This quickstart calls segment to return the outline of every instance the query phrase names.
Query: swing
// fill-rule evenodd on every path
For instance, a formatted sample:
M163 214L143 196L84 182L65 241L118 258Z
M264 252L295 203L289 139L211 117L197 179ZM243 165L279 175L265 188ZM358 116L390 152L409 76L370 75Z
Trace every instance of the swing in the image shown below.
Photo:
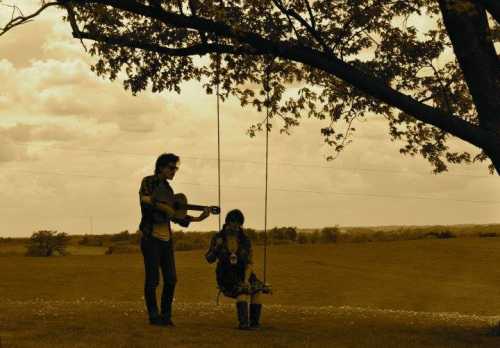
M263 280L259 286L258 292L266 294L272 294L273 292L272 286L266 282L267 260L267 222L268 200L268 168L269 146L269 81L271 61L267 70L266 68L266 81L265 85L266 97L266 144L265 148L266 152L265 159L265 197L264 220L264 255ZM221 207L221 153L220 138L221 140L220 131L220 99L219 86L220 78L219 80L220 72L220 54L217 52L216 77L217 123L218 157L218 207ZM217 286L218 292L216 302L218 306L220 295L223 290ZM221 217L220 213L218 217L219 227L219 232L221 229Z

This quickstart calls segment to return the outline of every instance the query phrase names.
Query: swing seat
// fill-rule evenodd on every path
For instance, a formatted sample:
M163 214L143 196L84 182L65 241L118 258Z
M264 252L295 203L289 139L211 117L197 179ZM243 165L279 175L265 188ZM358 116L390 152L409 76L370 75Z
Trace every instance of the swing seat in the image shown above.
M273 289L271 284L263 284L262 293L267 294L273 294Z
M243 293L246 292L249 294L251 293L251 289L253 293L273 294L273 289L271 285L267 283L263 283L262 281L257 281L252 287L252 289L246 288L247 289L241 289ZM224 293L224 289L218 286L216 286L217 292L216 303L219 304L220 295Z
M252 290L257 293L270 294L274 293L273 292L272 287L270 284L262 282L263 281L258 281L252 286Z

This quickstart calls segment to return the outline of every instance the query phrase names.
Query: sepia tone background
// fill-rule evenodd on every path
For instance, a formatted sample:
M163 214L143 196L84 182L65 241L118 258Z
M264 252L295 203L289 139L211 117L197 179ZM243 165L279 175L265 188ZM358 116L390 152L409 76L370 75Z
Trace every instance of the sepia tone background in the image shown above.
M176 191L185 193L192 202L198 204L217 204L217 132L215 95L207 96L199 83L185 83L180 95L173 93L152 94L148 92L133 96L123 89L120 80L112 82L98 78L89 68L93 58L86 54L81 43L71 37L69 25L59 21L62 13L52 9L33 22L15 29L0 40L0 211L0 236L29 236L34 230L47 229L64 231L70 234L97 233L116 233L125 229L135 231L139 222L138 190L141 178L152 173L155 159L161 152L173 152L181 156L181 168L172 184ZM414 225L484 223L499 223L500 183L497 176L488 175L487 164L451 167L448 173L433 175L425 159L400 156L398 143L389 142L385 120L375 115L368 122L358 123L353 143L333 162L326 162L325 157L333 152L320 136L321 121L306 120L288 136L278 134L279 123L270 135L269 225L317 228L325 226ZM245 132L251 125L262 120L265 115L250 108L241 108L237 101L230 100L222 105L222 213L237 207L245 213L248 227L262 229L264 221L264 133L252 139ZM213 217L192 226L187 230L212 230L217 228L217 218ZM470 145L458 140L454 143L457 149L471 149Z

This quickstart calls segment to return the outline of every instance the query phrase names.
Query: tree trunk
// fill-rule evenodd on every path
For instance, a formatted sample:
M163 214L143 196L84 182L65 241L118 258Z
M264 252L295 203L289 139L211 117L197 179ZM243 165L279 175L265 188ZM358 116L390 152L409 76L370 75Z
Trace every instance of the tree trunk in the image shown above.
M479 4L470 0L439 0L444 23L453 46L454 51L473 99L479 118L480 127L496 135L497 141L483 148L492 161L500 176L500 63L494 47L485 9Z
M492 161L498 175L500 175L500 146L497 151L485 152Z

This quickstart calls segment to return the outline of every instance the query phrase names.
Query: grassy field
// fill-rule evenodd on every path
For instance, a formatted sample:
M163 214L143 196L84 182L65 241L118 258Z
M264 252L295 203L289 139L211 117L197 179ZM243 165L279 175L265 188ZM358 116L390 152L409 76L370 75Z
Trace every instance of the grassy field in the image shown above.
M267 278L276 291L272 296L266 296L262 330L257 332L242 332L235 330L236 320L232 302L223 298L217 307L213 266L204 263L203 250L177 252L176 258L179 282L177 286L174 315L177 327L170 329L147 326L142 296L143 280L142 255L135 254L102 255L102 248L75 248L69 257L34 258L17 255L13 245L8 252L0 245L0 335L2 347L42 347L65 346L85 347L200 346L298 347L319 346L352 347L500 347L500 339L489 334L490 326L500 319L500 270L497 266L500 253L500 238L463 239L401 241L393 242L273 246L269 248ZM262 266L262 248L258 247L255 255L258 265Z

